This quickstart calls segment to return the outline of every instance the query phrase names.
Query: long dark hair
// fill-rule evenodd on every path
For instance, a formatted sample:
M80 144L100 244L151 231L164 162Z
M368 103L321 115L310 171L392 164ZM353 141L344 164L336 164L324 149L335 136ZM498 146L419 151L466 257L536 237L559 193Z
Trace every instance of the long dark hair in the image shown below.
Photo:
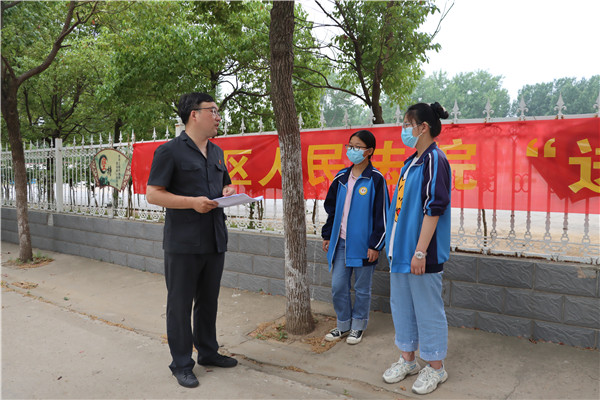
M441 132L441 123L440 119L447 119L449 115L447 111L437 102L431 103L433 104L421 103L415 104L409 107L405 115L409 120L413 120L419 124L426 122L430 127L431 137L437 137Z

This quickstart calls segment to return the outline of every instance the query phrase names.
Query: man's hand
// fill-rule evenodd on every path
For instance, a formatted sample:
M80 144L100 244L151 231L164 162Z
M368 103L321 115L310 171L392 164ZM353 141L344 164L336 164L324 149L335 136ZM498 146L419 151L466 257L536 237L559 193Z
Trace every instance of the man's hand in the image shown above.
M222 194L224 195L222 196L230 196L236 193L236 192L235 188L229 185L225 186L224 186Z
M328 250L330 241L328 240L323 240L322 246L323 250L323 251L327 252Z
M212 210L218 206L218 202L211 200L204 196L196 197L176 195L167 191L165 187L147 185L146 199L149 203L161 206L162 207L174 209L193 209L197 212L202 213L206 213Z
M213 200L211 200L204 196L199 196L201 197L197 197L193 198L192 205L194 210L200 213L206 213L214 209L218 206L217 202Z

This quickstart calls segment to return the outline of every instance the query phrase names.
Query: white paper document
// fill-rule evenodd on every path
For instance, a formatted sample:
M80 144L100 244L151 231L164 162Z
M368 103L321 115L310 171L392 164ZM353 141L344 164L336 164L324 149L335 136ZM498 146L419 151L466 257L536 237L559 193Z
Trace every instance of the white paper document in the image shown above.
M220 204L217 206L222 208L227 207L243 204L255 202L263 200L264 196L253 197L255 198L249 197L247 194L243 193L241 194L237 194L229 196L212 199Z

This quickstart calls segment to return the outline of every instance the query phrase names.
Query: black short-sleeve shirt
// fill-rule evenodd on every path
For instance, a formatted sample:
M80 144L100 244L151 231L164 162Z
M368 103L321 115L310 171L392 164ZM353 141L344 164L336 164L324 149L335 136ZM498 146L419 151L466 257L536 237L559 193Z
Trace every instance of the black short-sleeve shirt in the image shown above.
M148 185L165 187L167 191L177 195L188 196L205 196L212 199L222 196L223 187L232 183L225 164L223 152L221 148L209 141L207 145L207 158L203 155L191 138L183 131L179 136L160 146L155 151L148 182ZM225 224L226 217L222 208L216 208L207 213L199 213L192 209L167 209L164 229L163 248L166 252L175 253L192 254L221 253L227 250L227 230Z

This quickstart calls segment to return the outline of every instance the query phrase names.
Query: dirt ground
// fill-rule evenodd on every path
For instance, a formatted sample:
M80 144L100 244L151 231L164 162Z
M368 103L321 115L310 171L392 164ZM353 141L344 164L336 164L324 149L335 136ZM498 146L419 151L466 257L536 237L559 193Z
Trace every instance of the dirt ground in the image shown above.
M262 323L253 331L247 335L257 339L282 343L299 345L306 348L315 353L323 353L342 341L330 342L325 341L324 336L332 329L336 326L336 321L335 317L321 314L312 314L315 321L315 329L311 333L304 335L293 335L288 333L285 328L285 317L281 317L273 321Z

